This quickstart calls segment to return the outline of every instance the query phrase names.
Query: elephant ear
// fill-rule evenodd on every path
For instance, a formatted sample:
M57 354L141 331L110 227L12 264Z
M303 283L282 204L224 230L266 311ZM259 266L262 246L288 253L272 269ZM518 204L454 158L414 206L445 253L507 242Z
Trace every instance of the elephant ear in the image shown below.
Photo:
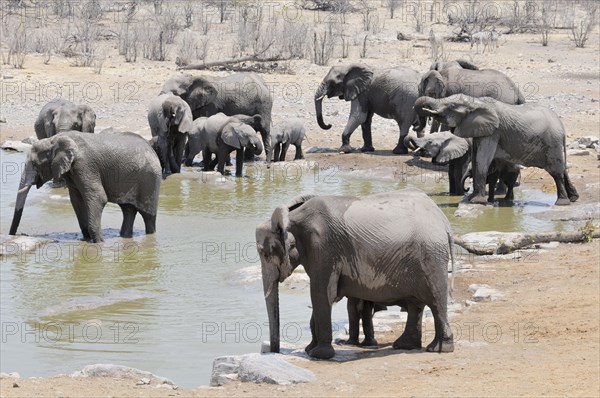
M461 67L464 69L475 70L479 70L479 69L476 65L469 61L462 59L457 59L456 62Z
M293 269L290 260L290 252L291 244L288 230L289 226L289 210L287 206L280 206L274 210L271 219L271 230L278 238L283 248L283 250L279 273L280 277L279 281L282 282L293 272Z
M193 121L192 112L188 104L184 101L180 99L179 104L175 109L174 123L178 125L178 131L182 133L189 133L192 129Z
M52 148L51 169L53 178L56 180L69 171L75 158L77 146L72 138L65 136L60 136L54 143Z
M492 135L499 126L499 119L495 110L487 106L480 106L466 115L456 127L453 132L456 136L464 138L474 137L483 137Z
M343 82L344 92L344 99L347 101L351 101L355 99L370 86L373 76L373 71L365 65L356 65L351 67L344 78Z
M461 157L467 153L469 149L469 142L465 139L458 137L454 136L454 137L445 141L440 150L436 158L436 163L445 163L450 161Z
M251 142L250 130L255 134L256 134L251 127L241 123L229 123L222 129L221 136L221 140L226 144L237 149L249 146Z
M79 105L79 113L81 116L81 120L82 132L94 133L95 126L96 120L96 115L94 111L90 107L86 105Z

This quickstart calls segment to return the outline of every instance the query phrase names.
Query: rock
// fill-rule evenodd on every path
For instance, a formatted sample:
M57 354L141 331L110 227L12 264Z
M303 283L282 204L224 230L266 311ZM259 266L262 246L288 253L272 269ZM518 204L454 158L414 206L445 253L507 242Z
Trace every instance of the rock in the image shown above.
M150 379L148 378L142 378L135 384L138 385L146 385L150 384Z
M13 378L19 379L20 377L19 373L15 372L6 373L2 372L1 374L0 372L0 379Z
M473 293L472 299L477 302L488 300L494 300L504 295L502 293L492 288L488 285L484 284L480 285L476 284L470 284L468 290Z
M333 148L315 147L310 147L305 150L306 153L336 153L338 152L337 148Z
M586 156L590 154L591 153L587 150L583 149L570 149L568 150L567 151L567 155L570 156Z
M141 380L147 379L149 384L151 379L160 383L174 385L172 381L166 378L155 375L153 373L121 365L107 364L94 364L85 366L82 370L74 372L69 377L100 377L123 378L138 378Z
M37 137L31 136L26 138L21 141L22 143L31 145L36 142L39 141Z
M4 117L0 117L0 123L7 123L6 118Z
M12 386L14 388L19 388L20 387L15 381Z
M9 74L3 74L3 79L6 80L13 79L14 76Z
M0 147L1 149L9 151L24 152L29 150L31 146L30 144L26 144L22 142L18 141L16 141L6 140Z
M549 58L548 61L548 63L552 63L556 62L556 60L552 58Z
M291 364L284 360L282 354L247 354L239 356L228 356L216 358L213 363L213 369L211 377L211 386L220 386L228 383L235 379L244 382L265 383L283 385L315 381L316 379L312 372L303 368Z
M483 232L478 232L468 233L460 237L464 243L469 249L470 251L474 251L478 253L496 253L498 249L501 245L506 245L510 246L513 242L519 240L523 235L522 233L514 232L485 231Z
M484 206L467 203L459 203L458 209L454 213L454 217L473 218L479 216L483 211Z
M595 136L583 136L585 137L581 137L577 140L580 145L585 145L586 149L591 147L595 144L597 144L600 142L600 138Z

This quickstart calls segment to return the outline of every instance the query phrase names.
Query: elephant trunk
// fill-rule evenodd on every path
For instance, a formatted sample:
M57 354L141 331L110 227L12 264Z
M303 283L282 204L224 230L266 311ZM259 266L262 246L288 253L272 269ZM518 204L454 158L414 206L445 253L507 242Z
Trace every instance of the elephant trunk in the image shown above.
M279 284L279 275L276 267L270 266L263 263L262 270L263 283L265 298L269 321L270 341L270 352L280 353L280 324L279 301L279 294L278 290Z
M36 181L38 177L37 173L33 167L32 161L28 161L22 174L18 192L15 205L15 209L9 233L9 235L15 235L19 226L28 193L31 187Z
M261 140L262 139L257 139L255 143L254 144L254 154L257 156L262 154L264 148L262 143Z
M414 151L420 146L416 143L416 142L415 138L413 136L407 135L404 140L404 145L408 148Z
M323 98L326 94L326 84L321 83L317 90L315 94L315 107L317 119L318 124L321 129L328 130L333 126L330 124L325 124L323 119L322 110L322 102Z

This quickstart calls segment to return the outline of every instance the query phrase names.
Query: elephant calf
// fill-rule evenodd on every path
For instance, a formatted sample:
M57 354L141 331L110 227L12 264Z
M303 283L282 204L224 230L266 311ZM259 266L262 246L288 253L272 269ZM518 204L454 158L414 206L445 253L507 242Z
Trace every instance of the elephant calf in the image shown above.
M272 151L274 155L273 160L274 162L281 161L285 161L287 151L290 145L294 145L296 149L294 160L304 159L301 145L305 135L305 129L301 119L291 119L281 125L276 127L271 133L271 137Z
M34 124L34 128L38 139L48 138L60 132L74 130L89 133L94 133L96 119L96 115L92 109L86 105L76 105L69 101L62 99L57 99L47 103L40 112Z
M144 219L146 234L155 233L160 184L162 179L160 163L152 147L141 136L131 133L106 133L102 136L72 131L61 133L49 138L43 139L33 144L22 174L16 201L13 219L10 229L10 235L16 234L29 190L34 183L38 188L51 179L65 179L70 197L84 239L93 242L102 242L101 216L103 209L108 201L120 205L123 215L123 221L120 233L121 237L132 237L135 214L140 213Z

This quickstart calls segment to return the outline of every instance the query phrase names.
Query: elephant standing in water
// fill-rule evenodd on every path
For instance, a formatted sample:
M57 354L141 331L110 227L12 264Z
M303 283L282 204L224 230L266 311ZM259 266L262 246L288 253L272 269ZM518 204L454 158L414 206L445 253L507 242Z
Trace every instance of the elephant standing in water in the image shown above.
M441 99L421 96L415 103L415 110L421 115L434 118L454 129L454 134L459 137L473 139L473 193L469 198L472 203L486 204L485 187L490 165L495 158L514 164L545 169L554 179L557 189L556 205L567 205L577 200L579 196L568 175L566 161L566 136L564 127L558 116L551 110L536 104L509 105L489 97L479 98L459 94Z
M448 220L434 202L422 191L413 188L373 195L361 198L345 196L299 196L286 205L276 208L271 219L257 226L256 239L262 266L262 276L270 327L270 352L278 352L280 347L279 301L278 284L286 279L299 264L303 265L310 280L312 315L310 323L312 340L305 350L311 357L327 359L336 355L332 346L331 310L333 303L345 296L383 304L405 302L408 312L406 328L394 344L395 349L420 349L422 342L421 324L424 306L428 306L434 315L435 337L426 350L434 352L453 352L453 339L447 316L448 292L448 262L452 257L452 232Z
M148 120L151 130L152 136L157 138L153 142L153 146L158 154L162 169L165 174L176 173L180 173L184 149L186 142L188 133L192 127L192 113L188 104L179 97L172 94L161 94L153 100L149 107L148 116Z
M262 119L261 125L256 129L261 135L267 158L267 168L271 164L271 146L270 141L271 117L273 102L270 91L261 77L254 73L236 73L226 77L195 76L188 74L180 75L172 78L165 82L160 93L171 93L180 97L190 106L194 118L211 116L221 112L229 116L241 114L249 116L259 114ZM255 155L248 150L248 154L252 159Z
M161 174L160 163L153 148L139 135L131 133L106 133L101 136L78 132L64 132L49 138L43 139L33 144L22 174L16 201L14 215L9 234L13 235L17 232L28 192L34 183L38 188L51 179L65 179L68 188L70 199L79 223L84 239L93 242L102 242L101 215L107 202L117 203L121 208L124 217L119 236L131 238L136 214L140 213L144 219L146 234L155 233Z
M345 66L336 66L332 67L317 89L314 96L317 121L320 127L325 130L330 129L332 125L324 123L322 112L322 101L324 97L337 97L351 102L350 116L342 135L342 145L338 151L346 153L353 152L350 143L350 136L360 124L364 143L361 152L373 152L374 148L372 142L371 125L373 114L386 118L393 119L397 122L400 130L398 144L393 150L394 154L408 154L403 140L412 125L419 131L424 127L425 118L419 120L413 108L414 101L418 98L418 87L421 76L418 72L406 67L398 67L390 69L374 70L368 66L360 64L352 64Z
M96 115L92 109L86 105L76 105L69 101L62 99L58 99L49 102L42 108L34 124L34 128L38 139L48 138L60 132L74 130L89 133L94 133L96 119Z

